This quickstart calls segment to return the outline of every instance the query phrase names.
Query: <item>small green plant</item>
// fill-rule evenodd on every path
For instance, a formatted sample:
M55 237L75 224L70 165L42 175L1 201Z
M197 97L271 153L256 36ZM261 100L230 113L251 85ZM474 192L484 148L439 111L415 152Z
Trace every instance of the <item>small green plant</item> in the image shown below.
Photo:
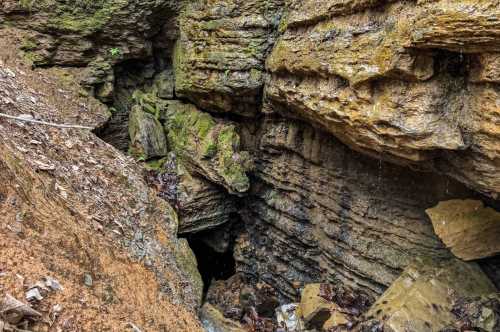
M114 58L117 58L121 56L122 52L119 48L115 47L109 50L109 54Z

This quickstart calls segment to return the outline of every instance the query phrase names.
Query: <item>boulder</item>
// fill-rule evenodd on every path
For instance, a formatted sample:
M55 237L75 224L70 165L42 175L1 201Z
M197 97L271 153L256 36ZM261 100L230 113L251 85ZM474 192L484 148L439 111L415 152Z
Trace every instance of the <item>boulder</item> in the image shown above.
M200 318L204 327L207 332L245 332L248 330L241 327L243 326L236 321L225 318L219 310L209 303L205 303L200 311Z
M234 124L216 119L209 114L199 110L193 105L180 102L171 102L163 113L164 122L170 149L175 152L180 161L185 165L190 172L197 174L225 188L231 193L240 195L246 192L251 185L246 173L251 167L251 160L248 153L240 150L240 137Z
M302 320L307 328L314 328L322 330L328 330L335 327L349 323L347 317L340 311L340 307L333 302L325 298L325 295L322 295L322 284L309 284L305 286L302 292L299 310Z
M475 263L466 263L456 259L441 261L421 260L405 269L401 276L397 279L366 313L366 317L381 322L386 331L396 332L415 331L438 331L454 322L455 318L452 311L454 301L461 297L472 297L490 294L496 290L492 283Z
M211 229L228 222L232 219L232 214L237 212L235 199L222 188L200 176L191 174L172 152L167 157L160 160L155 160L148 163L147 167L157 173L154 180L158 186L160 191L160 196L168 201L173 205L177 212L179 217L179 234L194 233ZM220 237L215 240L214 246L222 246L226 245L226 250L229 243L223 244Z
M434 227L436 233L456 257L467 261L474 260L496 255L500 253L500 213L489 207L484 207L483 202L474 200L451 200L449 201L441 202L436 206L426 211L430 218Z
M163 127L153 114L148 113L142 110L140 106L136 105L132 109L130 113L129 119L130 153L135 157L142 160L147 160L156 157L161 157L166 156L168 152L167 147L167 141Z

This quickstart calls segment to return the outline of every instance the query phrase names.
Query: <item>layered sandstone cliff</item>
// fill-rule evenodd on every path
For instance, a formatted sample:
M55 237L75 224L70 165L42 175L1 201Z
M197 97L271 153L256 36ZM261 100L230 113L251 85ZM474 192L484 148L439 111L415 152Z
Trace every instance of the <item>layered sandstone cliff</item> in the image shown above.
M342 287L373 303L389 288L383 298L406 304L400 281L410 276L420 297L456 288L470 274L494 289L477 265L499 286L500 274L498 259L500 168L500 1L471 0L386 1L382 0L295 0L97 1L91 4L80 0L72 9L65 0L24 1L11 0L0 4L0 22L16 31L22 56L34 65L81 67L76 74L87 94L95 96L112 111L111 120L106 120L104 111L93 111L101 119L92 125L103 139L128 153L147 169L145 180L159 196L141 204L166 210L170 204L180 217L178 229L173 211L169 220L144 217L140 227L167 226L166 245L153 246L166 255L149 267L157 278L165 268L183 281L175 296L189 310L198 304L184 292L200 292L200 284L192 255L175 233L201 240L215 251L230 251L234 257L237 271L255 289L273 289L272 301L253 300L244 286L240 296L210 296L229 318L241 318L256 329L262 302L297 302L306 283L323 283ZM112 208L121 210L134 209L146 187L143 178L131 187L114 187L113 192L131 193L127 202ZM388 314L376 315L360 328L386 321L395 326L406 324L395 317L413 311L399 308L387 309ZM435 318L439 328L451 324L454 296L442 300L446 313ZM412 269L415 258L436 263L437 268ZM124 157L114 150L100 162L107 165ZM220 315L207 305L202 316L209 320ZM457 280L446 277L457 265L461 275ZM480 289L468 289L464 296L484 295ZM124 198L100 192L110 202ZM132 231L122 246L138 240ZM478 262L458 264L454 257ZM446 209L453 202L473 202ZM116 213L102 210L105 219ZM85 120L83 109L74 112ZM434 279L443 281L439 286L431 285ZM156 243L150 233L146 243ZM89 199L79 195L75 203ZM38 117L44 112L30 110Z

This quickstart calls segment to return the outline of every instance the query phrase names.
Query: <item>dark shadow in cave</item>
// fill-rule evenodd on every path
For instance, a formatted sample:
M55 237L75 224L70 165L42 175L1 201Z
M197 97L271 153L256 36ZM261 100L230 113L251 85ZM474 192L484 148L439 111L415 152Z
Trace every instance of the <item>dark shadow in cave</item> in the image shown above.
M209 233L205 232L201 232L196 234L191 235L186 238L198 261L198 269L202 277L204 285L204 294L206 294L212 280L225 280L236 274L236 266L234 258L232 245L223 253L218 252L205 243L204 239Z

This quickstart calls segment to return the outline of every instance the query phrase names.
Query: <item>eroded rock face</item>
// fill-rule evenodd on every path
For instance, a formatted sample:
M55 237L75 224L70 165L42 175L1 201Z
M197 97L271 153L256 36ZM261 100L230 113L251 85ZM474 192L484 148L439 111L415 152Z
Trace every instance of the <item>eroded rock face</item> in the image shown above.
M339 282L375 297L383 292L399 275L404 268L417 256L450 257L449 251L442 245L425 213L425 209L434 206L445 197L466 197L471 194L461 185L452 180L429 173L417 173L404 168L362 156L352 151L325 133L296 121L268 118L261 129L255 153L260 157L256 160L255 183L242 215L248 232L237 241L235 257L239 263L238 269L257 275L280 290L283 296L293 299L298 297L296 284L324 281Z
M483 202L472 200L450 200L452 201L441 202L436 206L426 211L432 221L436 233L455 256L466 261L479 259L500 254L500 213L489 207L484 207Z
M263 85L264 63L268 52L274 41L275 32L283 5L284 0L224 0L220 1L206 0L198 0L187 3L180 16L180 37L177 43L174 61L176 76L176 95L186 97L203 109L222 112L230 112L245 115L254 115L260 107L259 97Z
M106 58L113 62L126 59L145 57L152 54L152 44L150 40L161 28L169 16L173 16L178 6L178 1L166 0L126 1L120 0L84 2L69 2L65 0L49 0L31 1L5 0L0 5L0 23L8 24L29 31L24 40L24 48L30 55L31 60L36 64L53 64L79 66L88 64L99 56Z
M438 331L454 322L455 318L452 312L454 301L461 297L470 297L488 295L496 289L475 263L465 263L456 259L442 262L433 262L428 260L409 266L402 274L378 300L366 314L366 316L382 322L384 327L384 331L402 332L407 331Z
M328 131L355 150L389 161L438 170L455 178L472 188L495 197L500 190L500 183L496 174L499 167L498 134L499 87L495 84L497 68L495 52L498 46L494 40L499 28L498 2L467 1L461 2L444 0L410 3L395 1L309 1L292 2L281 24L285 28L267 61L267 68L271 74L265 91L268 102L267 110L278 111L288 116L301 118Z
M235 198L228 194L223 188L216 185L202 177L190 173L182 163L177 161L175 155L170 154L165 163L168 167L163 166L159 176L163 178L172 176L175 183L169 184L175 186L174 193L174 204L179 216L179 233L195 233L208 230L229 222L230 222L237 211ZM221 243L220 238L215 238L213 246L220 248L222 253L227 249L228 243Z

